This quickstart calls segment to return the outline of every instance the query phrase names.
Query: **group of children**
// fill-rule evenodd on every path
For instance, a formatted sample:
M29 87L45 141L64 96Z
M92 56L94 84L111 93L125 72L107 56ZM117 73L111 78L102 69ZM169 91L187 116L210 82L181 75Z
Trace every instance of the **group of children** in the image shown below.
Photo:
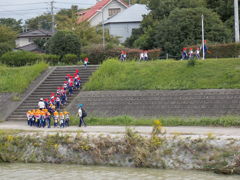
M200 48L196 48L194 52L193 48L189 48L189 51L187 48L183 48L182 55L182 59L180 60L190 60L195 58L196 57L198 59L200 59Z
M41 127L44 128L47 126L49 129L51 126L51 119L55 120L54 121L54 127L58 127L63 128L67 126L68 128L70 120L69 112L66 111L62 112L55 111L53 112L55 113L51 114L48 109L32 109L34 110L30 110L26 113L27 117L27 123L29 126L33 126L41 128Z
M38 109L29 110L26 114L27 116L27 122L29 126L43 127L43 128L47 126L49 129L51 126L51 119L55 120L54 121L54 127L59 127L63 128L64 127L69 126L70 117L68 111L60 112L61 105L65 105L67 102L67 97L72 95L73 94L73 90L76 89L76 90L80 89L81 82L79 70L76 70L73 76L69 74L65 75L65 80L62 87L58 87L56 93L51 93L50 98L46 98L46 99L41 98L38 104Z

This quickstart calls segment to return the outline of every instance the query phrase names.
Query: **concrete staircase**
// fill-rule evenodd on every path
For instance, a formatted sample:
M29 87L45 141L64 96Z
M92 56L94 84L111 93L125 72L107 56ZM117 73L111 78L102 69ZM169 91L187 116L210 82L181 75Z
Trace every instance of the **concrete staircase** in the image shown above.
M58 67L54 67L54 69L51 74L42 81L35 90L32 91L30 95L26 97L20 105L7 119L7 120L12 121L21 121L26 120L26 112L29 110L38 108L37 107L37 105L40 98L48 98L50 97L50 93L52 92L56 93L57 87L62 86L64 81L65 81L65 74L69 74L73 75L76 69L78 69L80 73L81 83L81 88L85 82L87 82L88 79L91 75L98 67L99 66L90 66L86 69L82 66L60 66ZM68 104L79 94L80 90L74 90L74 94L70 98L68 95Z

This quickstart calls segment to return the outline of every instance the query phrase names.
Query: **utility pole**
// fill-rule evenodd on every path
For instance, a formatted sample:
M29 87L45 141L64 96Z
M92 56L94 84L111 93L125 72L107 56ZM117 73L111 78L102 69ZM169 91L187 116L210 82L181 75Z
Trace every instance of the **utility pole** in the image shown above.
M105 33L104 22L104 18L103 9L102 12L102 31L103 35L102 33L103 41L103 48L105 48Z
M238 11L239 7L238 9L239 4L238 6L238 0L234 0L234 12L235 26L235 42L238 43L239 41L239 9Z
M51 31L52 29L52 33L55 33L55 22L54 9L54 3L56 2L52 1L50 2L51 4L51 8L52 22L52 26Z
M131 0L129 0L129 7L131 4Z
M202 13L202 50L203 56L202 54L202 59L205 60L205 39L204 34L205 36L204 31L204 16Z

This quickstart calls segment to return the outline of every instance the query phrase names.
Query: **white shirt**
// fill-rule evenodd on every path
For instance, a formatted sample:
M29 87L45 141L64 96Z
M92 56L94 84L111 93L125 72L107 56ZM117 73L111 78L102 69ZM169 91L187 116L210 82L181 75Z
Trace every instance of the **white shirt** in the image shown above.
M43 101L39 101L38 103L38 107L41 109L45 109L45 103Z
M82 117L82 109L80 108L79 107L78 112L79 117Z

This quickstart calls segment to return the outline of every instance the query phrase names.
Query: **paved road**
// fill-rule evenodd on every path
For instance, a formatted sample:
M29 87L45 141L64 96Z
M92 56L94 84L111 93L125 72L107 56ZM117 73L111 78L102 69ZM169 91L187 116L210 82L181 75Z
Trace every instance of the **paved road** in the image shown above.
M49 128L51 129L45 128L41 128L31 127L27 126L24 122L2 122L4 123L0 123L0 129L10 129L31 130L49 132L55 131L64 132L72 132L82 130L83 132L91 134L91 133L96 134L124 134L126 130L126 126L95 126L81 127L81 128L74 126L62 129L58 128ZM238 137L240 138L240 128L236 128L232 127L228 128L218 127L186 127L180 126L182 127L164 127L167 133L167 134L178 135L209 135L209 132L210 133L217 136ZM130 127L132 128L139 132L143 134L150 134L152 130L152 127L148 126L133 126L135 127Z

